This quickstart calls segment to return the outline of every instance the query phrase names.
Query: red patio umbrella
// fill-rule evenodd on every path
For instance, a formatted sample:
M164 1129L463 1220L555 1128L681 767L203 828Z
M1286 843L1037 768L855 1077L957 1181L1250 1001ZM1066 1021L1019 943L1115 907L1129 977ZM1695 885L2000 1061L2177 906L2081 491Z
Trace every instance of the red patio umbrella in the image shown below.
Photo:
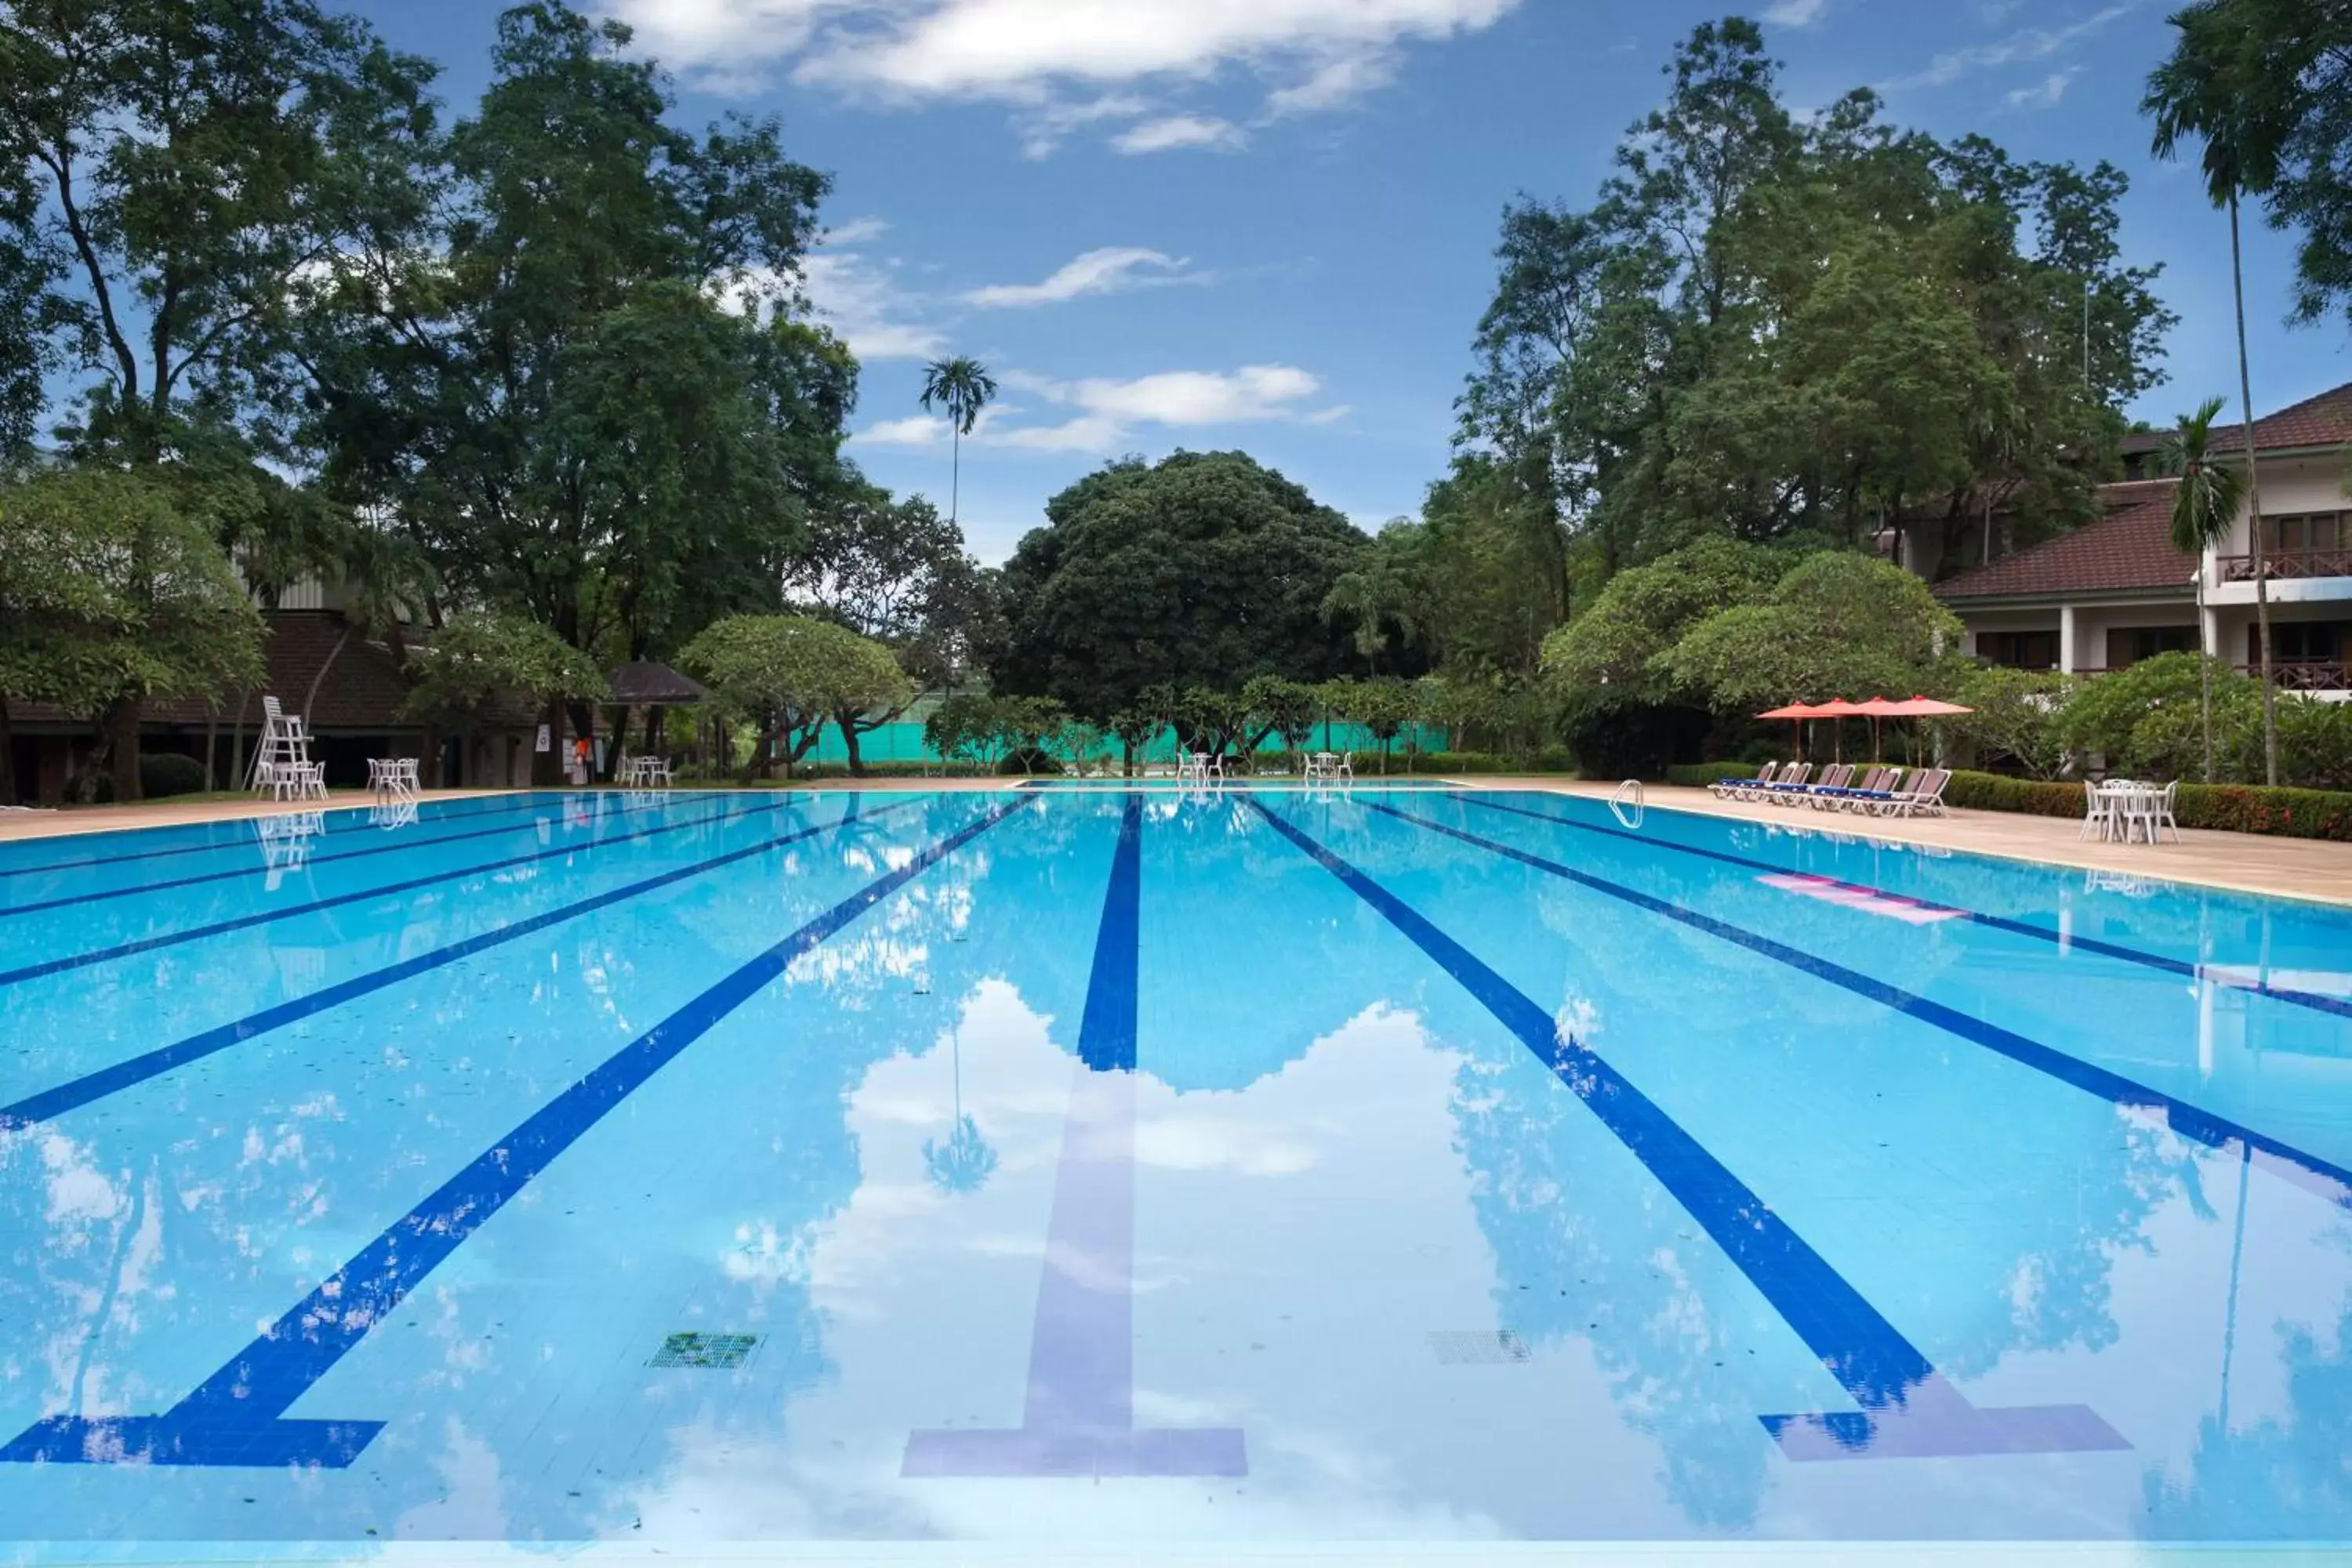
M1973 712L1972 709L1966 706L1917 695L1910 699L1888 704L1884 710L1885 716L1923 718L1948 716Z
M1756 715L1757 718L1767 720L1788 720L1792 721L1792 736L1796 742L1795 749L1801 761L1802 753L1802 741L1801 725L1803 721L1821 716L1822 710L1816 706L1803 703L1791 703Z
M1886 699L1882 696L1873 698L1863 703L1852 705L1853 713L1870 716L1872 721L1874 741L1874 763L1882 761L1879 723L1881 718L1903 715L1906 710L1903 704Z
M1864 714L1868 710L1863 706L1840 698L1816 706L1816 716L1836 720ZM1842 763L1842 725L1833 725L1834 749L1834 760Z

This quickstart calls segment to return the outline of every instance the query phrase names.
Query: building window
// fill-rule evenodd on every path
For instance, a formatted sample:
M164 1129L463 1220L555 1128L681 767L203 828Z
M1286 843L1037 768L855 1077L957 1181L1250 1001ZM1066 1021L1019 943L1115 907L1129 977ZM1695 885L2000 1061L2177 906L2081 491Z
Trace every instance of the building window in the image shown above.
M2053 629L2049 631L1979 632L1976 639L1978 656L1990 664L2026 669L2049 670L2057 668L2059 654L2059 633Z
M2352 513L2329 511L2264 517L2267 551L2290 555L2352 549Z
M2195 626L2172 626L2110 628L2107 638L2107 668L2117 669L2167 652L2196 652L2200 643Z
M2273 622L2272 626L2273 658L2276 663L2334 663L2341 659L2344 644L2343 627L2336 623L2310 622ZM2259 660L2259 628L2252 633L2255 640L2253 657Z

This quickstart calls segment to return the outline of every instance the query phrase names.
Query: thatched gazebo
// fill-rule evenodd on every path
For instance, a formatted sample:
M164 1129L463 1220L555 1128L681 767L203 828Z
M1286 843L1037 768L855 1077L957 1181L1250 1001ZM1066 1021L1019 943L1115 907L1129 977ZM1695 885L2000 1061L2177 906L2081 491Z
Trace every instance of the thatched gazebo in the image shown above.
M625 736L630 711L639 708L648 709L646 751L657 754L662 752L663 717L669 707L698 707L708 700L707 689L671 667L656 661L637 661L620 666L606 674L610 691L606 704L623 710L620 731Z

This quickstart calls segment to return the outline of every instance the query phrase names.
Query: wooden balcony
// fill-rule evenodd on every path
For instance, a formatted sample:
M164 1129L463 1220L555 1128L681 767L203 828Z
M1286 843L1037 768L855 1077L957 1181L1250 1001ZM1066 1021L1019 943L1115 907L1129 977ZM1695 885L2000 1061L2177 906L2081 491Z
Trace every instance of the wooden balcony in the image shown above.
M2272 580L2352 576L2352 549L2272 552L2265 562L2266 576ZM2255 579L2254 558L2248 554L2217 556L2217 565L2223 582L2252 582Z
M2272 668L2273 684L2282 690L2333 693L2352 691L2352 668L2342 659L2326 660L2273 660ZM2260 677L2259 663L2247 663L2239 667L2248 675Z

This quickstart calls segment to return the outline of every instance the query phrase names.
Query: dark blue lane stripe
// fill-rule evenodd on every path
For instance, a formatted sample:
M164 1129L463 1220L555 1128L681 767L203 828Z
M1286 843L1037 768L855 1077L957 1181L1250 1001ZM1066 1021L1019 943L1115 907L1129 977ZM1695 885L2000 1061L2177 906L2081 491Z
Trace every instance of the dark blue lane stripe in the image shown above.
M798 797L788 797L746 810L723 812L620 835L601 837L468 867L220 921L203 926L132 940L103 949L46 960L0 973L0 987L208 937L509 868L588 852L610 846L647 839L691 828L751 817L783 808Z
M729 974L593 1068L504 1136L383 1232L173 1407L161 1415L90 1419L70 1415L44 1419L0 1449L0 1462L131 1462L215 1466L349 1466L383 1423L283 1420L285 1412L396 1309L408 1293L576 1142L685 1050L811 952L919 874L1033 802L1017 798L938 840Z
M15 1131L54 1118L276 1029L466 958L666 887L822 834L877 819L916 804L910 800L802 829L667 871L406 959L99 1069L0 1108L0 1132Z
M1511 859L1738 945L1924 1022L2124 1108L2159 1117L2173 1131L2231 1154L2245 1150L2269 1168L2343 1207L2352 1208L2352 1170L2007 1029L1768 937L1495 840L1369 800L1367 808Z
M0 878L88 868L193 854L252 847L256 840L247 833L200 842L118 855L95 855L75 859L20 867L0 866ZM572 798L557 792L534 792L517 796L499 795L485 805L477 801L426 802L427 812L420 814L419 826L524 810ZM183 831L173 826L109 831L104 837L144 838ZM320 837L336 837L373 830L373 825L362 820L328 826ZM243 828L266 817L256 816L188 826ZM373 809L370 806L331 806L326 816L356 817ZM58 836L87 839L90 833ZM458 810L457 806L478 805L480 809Z
M1455 981L1586 1105L1727 1255L1868 1415L1912 1428L1904 1436L1908 1452L1953 1454L2011 1446L2015 1451L2127 1447L2104 1422L2080 1406L2029 1411L1988 1412L1972 1405L1866 1298L1717 1157L1609 1062L1562 1027L1553 1016L1402 900L1251 795L1243 797L1276 831L1330 872ZM1984 1431L1996 1415L2010 1431L2032 1432L2030 1440L2017 1443ZM1877 1435L1867 1419L1861 1427L1862 1447Z
M2090 937L2063 934L2044 926L1953 905L1911 900L1924 906L1951 912L1979 925L2055 945L2064 945L2193 980L2203 977L2199 964ZM1812 875L1799 868L1577 820L1465 792L1455 797L1484 809L1517 816L1575 830L1773 874ZM2352 1018L2352 1000L2274 986L2266 982L2248 985L2227 980L2217 982L2230 988L2272 997L2296 1006ZM1908 898L1859 883L1848 885L1880 897Z
M1122 806L1120 828L1110 871L1079 1034L1079 1053L1087 1067L1097 1072L1132 1071L1136 1068L1139 1011L1140 866L1141 796L1130 794Z
M0 918L26 915L53 910L265 875L272 868L265 863L192 875L152 883L62 896L34 903L0 907ZM415 850L488 837L510 836L526 829L530 824L508 823L493 826L446 834L394 835L387 841L369 847L307 858L303 869L384 855L411 853ZM625 804L595 814L601 819L643 809L640 805Z

